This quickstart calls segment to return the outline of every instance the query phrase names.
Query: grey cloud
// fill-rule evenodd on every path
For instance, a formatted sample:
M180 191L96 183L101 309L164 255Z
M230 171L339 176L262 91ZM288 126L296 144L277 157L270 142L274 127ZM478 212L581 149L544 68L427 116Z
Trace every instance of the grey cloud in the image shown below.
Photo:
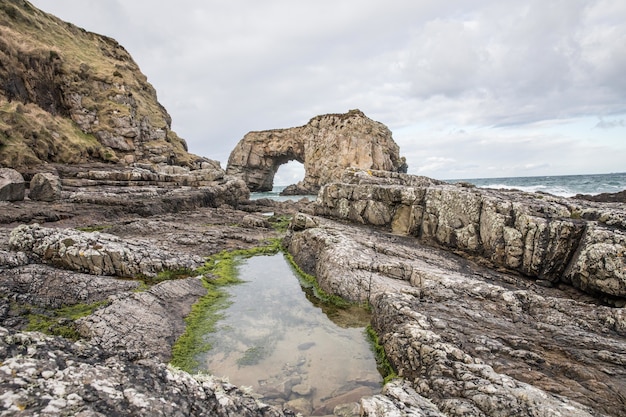
M471 133L475 127L509 129L510 135L526 135L535 122L626 114L626 25L626 3L619 0L559 0L555 1L471 0L460 2L398 0L390 3L371 0L296 2L289 0L206 2L191 0L172 2L101 0L33 0L34 5L93 31L114 37L129 50L158 92L159 99L173 117L173 128L188 141L192 152L226 162L229 152L247 131L302 125L315 115L357 108L396 131L420 123L462 128ZM430 153L422 153L414 143L425 139L400 135L398 141L413 170L425 165L428 157L452 158L470 167L458 158L478 158L475 164L484 167L501 156L495 152L476 153L481 141L494 140L492 133L479 138L470 134L439 145ZM520 156L526 151L521 140L507 145ZM613 148L609 154L625 156L626 150ZM589 164L574 156L566 163ZM464 147L470 151L463 157L455 151ZM595 135L607 130L594 129ZM491 149L501 149L497 142Z

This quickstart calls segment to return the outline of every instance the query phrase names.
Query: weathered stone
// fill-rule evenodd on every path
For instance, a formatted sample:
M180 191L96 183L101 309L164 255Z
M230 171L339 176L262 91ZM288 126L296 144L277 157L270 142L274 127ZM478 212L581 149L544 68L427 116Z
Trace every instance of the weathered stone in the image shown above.
M230 384L213 376L205 375L194 377L151 359L132 362L123 354L119 355L90 343L81 342L73 343L61 338L48 337L38 333L16 333L0 327L0 384L2 391L3 416L30 415L65 415L88 416L119 415L138 416L157 415L166 416L267 417L296 416L292 411L284 411L260 402L250 395Z
M564 198L513 191L496 191L449 184L403 174L374 171L360 171L352 169L345 172L341 183L332 183L323 187L319 194L315 213L358 223L384 227L393 232L417 237L420 241L484 259L494 264L545 281L570 283L585 291L610 297L626 297L626 236L626 211L618 205L602 207L596 203L573 202Z
M30 187L28 196L31 200L40 201L46 201L51 202L60 199L61 195L62 187L60 179L57 175L50 173L36 173L30 181Z
M108 306L99 310L87 317L77 321L78 330L93 343L109 351L120 351L132 358L156 358L167 363L171 356L171 347L183 332L185 327L184 318L191 310L191 305L207 292L199 278L188 278L181 280L166 281L152 287L147 291L119 297Z
M383 387L382 394L364 398L360 400L361 410L360 417L448 417L440 412L436 405L416 392L407 382L397 379L387 384Z
M96 232L84 232L68 229L62 230L46 228L36 225L20 225L12 231L9 243L12 249L29 253L47 263L80 272L85 272L96 275L111 275L123 277L134 277L139 274L154 276L159 272L167 269L194 268L202 264L202 259L196 256L178 255L154 248L149 242L133 241L125 241L113 235Z
M88 304L104 300L110 295L132 290L138 287L139 283L135 281L113 279L108 277L95 277L90 275L61 270L46 265L33 264L14 268L0 270L0 293L7 294L14 294L15 300L21 303L43 307L58 308L83 303ZM21 251L16 254L25 255Z
M15 170L10 168L0 168L0 201L20 201L24 199L25 193L25 182L23 176Z
M600 306L589 297L571 298L572 291L535 285L534 281L514 274L491 270L445 251L422 245L412 237L399 236L318 218L318 226L291 232L283 242L298 264L316 277L324 290L351 300L369 301L373 314L372 324L395 370L406 381L401 389L361 400L364 415L478 415L556 415L566 408L572 416L619 415L626 412L626 402L616 399L626 388L624 381L626 314L625 309ZM424 401L433 403L426 409Z
M305 178L289 191L304 194L316 194L322 185L340 179L345 168L351 167L398 172L405 167L406 161L399 156L399 149L387 127L368 118L360 110L353 110L343 114L331 114L314 117L304 126L287 129L281 129L247 133L230 154L226 172L244 180L251 191L271 191L274 177L280 165L292 160L296 160L304 164Z

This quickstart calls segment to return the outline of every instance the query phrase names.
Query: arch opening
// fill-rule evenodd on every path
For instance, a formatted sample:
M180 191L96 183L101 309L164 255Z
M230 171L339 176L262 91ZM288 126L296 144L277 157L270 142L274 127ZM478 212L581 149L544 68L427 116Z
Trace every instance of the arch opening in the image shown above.
M287 162L280 165L277 170L274 176L273 185L276 186L281 186L281 187L299 183L304 180L305 175L305 171L304 164L296 160L292 160Z

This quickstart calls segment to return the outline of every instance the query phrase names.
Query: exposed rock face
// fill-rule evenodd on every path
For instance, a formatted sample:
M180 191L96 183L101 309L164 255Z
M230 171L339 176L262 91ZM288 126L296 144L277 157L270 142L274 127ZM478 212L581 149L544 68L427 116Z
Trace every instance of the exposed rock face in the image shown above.
M82 163L93 161L119 162L127 165L135 162L162 163L189 166L200 158L188 153L185 142L170 130L171 119L165 109L158 103L155 91L126 50L113 39L86 31L37 9L24 0L4 1L0 7L0 98L3 107L0 113L0 144L4 145L0 158L0 164L20 169L37 165L43 162Z
M399 147L393 140L392 135L387 127L368 118L360 110L353 110L343 114L329 114L315 117L303 126L291 128L248 133L237 145L230 155L226 173L243 179L251 191L271 191L275 174L280 166L289 161L295 160L304 164L305 178L296 186L300 194L316 194L322 185L339 179L345 168L352 167L390 171L406 170L406 162L399 154Z
M440 249L424 246L414 238L300 214L296 219L297 228L283 241L299 265L316 276L323 290L356 301L369 301L373 310L372 323L394 368L404 381L386 387L381 395L361 400L362 415L455 416L562 415L564 411L573 416L621 415L626 413L626 402L621 394L626 388L626 310L600 306L592 299L563 284L556 288L548 288L515 274L489 269Z
M45 201L54 201L60 199L62 189L60 177L51 173L36 173L30 181L29 196L30 200Z
M77 322L78 331L98 346L109 351L122 351L130 358L157 358L165 363L171 359L171 347L184 331L185 325L183 318L189 314L192 304L206 292L199 277L181 280L166 281L152 287L147 291L119 296L108 306Z
M23 176L15 170L10 168L0 168L0 201L20 201L24 199L25 193L25 182Z
M498 267L503 267L536 279L555 284L561 282L571 284L589 293L624 299L626 295L626 213L621 205L599 205L545 195L487 190L443 183L419 177L381 172L347 170L342 183L329 184L320 191L316 212L319 214L387 228L395 233L414 236L421 241L483 259Z
M133 241L123 240L113 235L96 232L85 232L69 229L61 230L42 227L38 225L22 225L13 230L9 242L11 249L36 257L43 262L55 265L67 269L98 275L109 275L123 277L134 277L140 274L154 277L160 270L186 268L192 269L202 264L203 260L199 257L175 254L154 248L150 242Z

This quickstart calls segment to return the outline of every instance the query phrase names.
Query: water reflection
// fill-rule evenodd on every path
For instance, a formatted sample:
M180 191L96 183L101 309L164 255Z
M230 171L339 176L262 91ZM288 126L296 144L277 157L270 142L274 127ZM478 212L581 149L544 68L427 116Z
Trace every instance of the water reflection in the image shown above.
M247 282L227 288L233 303L225 310L223 319L218 323L216 332L206 336L213 347L200 361L212 374L228 377L232 384L249 386L267 402L295 407L307 414L331 414L336 403L356 401L362 396L379 393L381 384L381 378L364 331L369 318L363 309L355 308L349 311L328 308L329 315L325 314L316 298L310 302L282 253L274 256L258 256L246 260L239 266L239 277ZM335 321L330 321L329 314Z

